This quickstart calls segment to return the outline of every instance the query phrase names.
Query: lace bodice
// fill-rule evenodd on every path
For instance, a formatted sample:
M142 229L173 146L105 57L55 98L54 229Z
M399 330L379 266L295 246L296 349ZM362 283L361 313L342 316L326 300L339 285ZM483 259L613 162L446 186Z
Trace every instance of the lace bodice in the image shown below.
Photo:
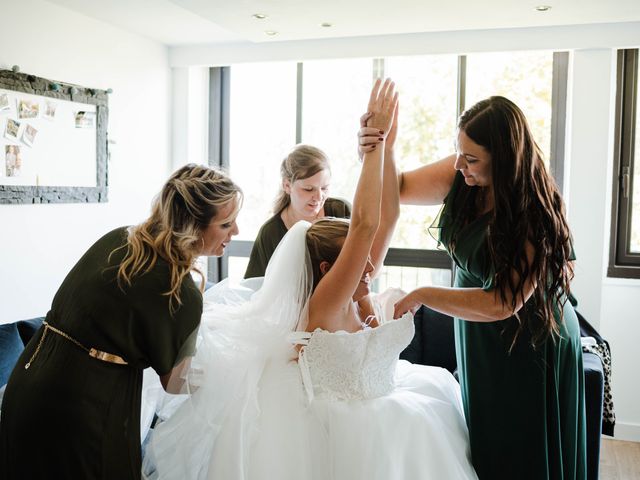
M306 346L302 348L299 361L307 391L311 399L315 395L334 399L344 400L372 398L387 394L394 389L394 373L399 355L412 339L414 334L414 325L412 315L406 315L401 319L387 322L375 328L369 328L353 333L339 331L334 333L316 329L311 335Z

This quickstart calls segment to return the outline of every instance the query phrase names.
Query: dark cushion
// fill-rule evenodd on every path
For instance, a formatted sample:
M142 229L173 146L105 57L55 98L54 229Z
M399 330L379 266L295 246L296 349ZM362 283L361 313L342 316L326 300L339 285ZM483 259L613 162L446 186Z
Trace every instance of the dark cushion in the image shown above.
M601 432L602 430L603 400L604 392L604 376L602 363L599 357L592 353L583 352L583 361L585 384L586 433L587 445L587 480L598 479L598 474Z
M422 306L416 313L414 320L416 333L413 339L406 349L401 353L400 358L419 364L443 367L453 373L457 366L453 322L453 318L424 306Z
M422 320L417 318L417 313L414 317L415 333L413 338L407 347L400 353L400 359L408 361L415 364L422 364L422 343L423 339L422 330Z
M32 319L26 320L22 320L17 322L17 328L21 339L25 347L29 341L41 326L45 318L43 317L38 317Z
M6 384L17 361L24 348L24 345L19 334L16 323L0 324L0 386L1 386Z

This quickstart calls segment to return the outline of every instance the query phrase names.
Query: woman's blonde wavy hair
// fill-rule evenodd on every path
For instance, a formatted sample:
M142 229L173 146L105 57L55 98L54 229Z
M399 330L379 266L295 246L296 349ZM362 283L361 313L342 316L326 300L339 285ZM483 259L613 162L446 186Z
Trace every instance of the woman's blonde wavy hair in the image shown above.
M154 200L150 217L142 223L130 228L127 242L123 247L128 249L118 269L117 280L120 287L131 286L133 280L136 276L149 272L155 265L159 257L168 263L170 274L170 289L163 294L170 297L170 308L173 312L181 304L180 291L183 280L193 270L202 276L200 290L204 290L204 275L194 265L196 259L200 254L203 244L202 233L216 216L220 209L231 202L236 202L235 209L230 218L234 217L240 209L243 197L241 189L224 172L202 165L188 164L176 171L165 184L160 193Z

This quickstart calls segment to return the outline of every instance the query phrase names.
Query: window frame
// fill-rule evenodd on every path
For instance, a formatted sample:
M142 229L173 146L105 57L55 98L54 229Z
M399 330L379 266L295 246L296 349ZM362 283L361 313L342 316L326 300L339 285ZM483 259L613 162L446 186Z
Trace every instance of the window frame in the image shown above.
M231 67L214 67L210 69L210 122L209 164L229 168L229 154L230 84ZM551 148L549 165L550 171L556 180L561 192L563 186L564 158L568 69L569 52L553 52L552 89ZM455 277L455 264L444 250L395 248L391 247L384 261L384 266L394 266L451 270L451 282ZM228 276L228 257L249 257L253 244L251 240L235 240L228 245L222 257L208 259L208 281L217 282ZM466 55L458 55L458 67L456 110L458 117L462 112L465 102L466 84ZM296 135L296 141L301 142L302 120L302 99L304 72L304 62L297 62ZM372 58L372 78L384 77L384 58Z
M229 170L230 122L230 83L231 67L213 67L209 69L209 110L208 143L208 164L213 167ZM207 281L217 283L228 276L228 258L229 254L225 252L222 257L207 257Z
M633 189L635 158L635 138L636 130L639 58L639 49L622 49L617 53L615 128L612 184L612 205L610 250L608 272L608 277L629 278L640 278L640 253L630 253L633 205Z

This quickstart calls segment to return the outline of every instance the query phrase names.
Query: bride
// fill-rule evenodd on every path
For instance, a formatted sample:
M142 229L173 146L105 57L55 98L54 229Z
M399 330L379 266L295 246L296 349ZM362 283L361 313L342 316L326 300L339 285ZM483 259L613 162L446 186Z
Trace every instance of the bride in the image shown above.
M385 134L394 135L397 128L397 98L392 81L377 81L370 94L368 127L382 131L378 146L365 154L354 201L351 222L327 218L312 224L302 221L294 225L281 242L268 265L264 279L250 279L235 287L224 281L207 291L196 356L184 381L188 396L170 417L156 427L145 456L145 469L153 479L290 480L328 480L477 479L470 461L468 435L462 411L459 386L449 372L441 368L412 365L397 358L415 334L411 314L392 320L394 291L374 298L369 292L370 277L381 267L398 214L398 184L392 155L384 155Z

